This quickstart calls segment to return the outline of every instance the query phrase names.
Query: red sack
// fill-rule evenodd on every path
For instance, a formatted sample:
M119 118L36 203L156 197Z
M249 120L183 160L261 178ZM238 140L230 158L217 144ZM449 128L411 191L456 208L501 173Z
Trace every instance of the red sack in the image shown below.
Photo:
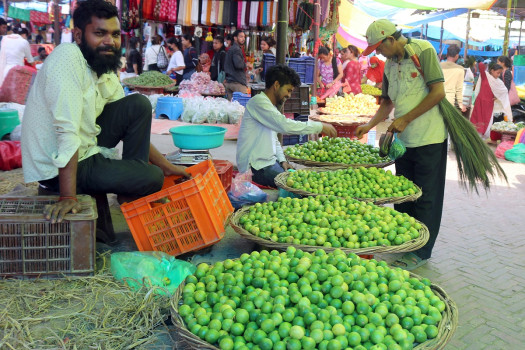
M22 158L20 145L20 141L0 141L0 170L6 171L11 170L22 167Z
M502 141L497 147L495 151L495 156L502 159L505 159L505 151L506 151L513 148L514 144L514 142L512 141Z

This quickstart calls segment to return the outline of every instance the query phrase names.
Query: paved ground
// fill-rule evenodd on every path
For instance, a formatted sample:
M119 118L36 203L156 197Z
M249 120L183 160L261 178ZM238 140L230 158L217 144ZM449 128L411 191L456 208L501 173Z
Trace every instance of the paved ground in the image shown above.
M435 247L433 256L428 263L414 272L431 280L442 287L457 304L459 311L459 326L447 349L457 350L468 349L512 350L525 348L525 239L523 224L525 209L525 165L500 161L508 176L508 183L497 180L490 193L470 194L458 185L455 159L451 151L449 159L444 209L441 231ZM211 262L237 256L255 248L251 243L241 238L229 228L225 238L210 250L189 256L195 262ZM116 231L123 242L118 248L126 250L135 248L119 208L115 206L112 211ZM224 146L211 152L215 158L235 161L235 142L225 142ZM171 137L154 135L152 141L164 154L173 151ZM148 349L167 349L170 341L168 337L162 337L157 348L148 345ZM395 255L375 257L393 261Z

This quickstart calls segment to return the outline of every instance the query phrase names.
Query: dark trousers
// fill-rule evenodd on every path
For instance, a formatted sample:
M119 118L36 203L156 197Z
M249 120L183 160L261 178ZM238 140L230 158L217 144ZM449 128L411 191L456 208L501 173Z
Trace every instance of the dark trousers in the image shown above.
M151 104L147 98L139 94L133 94L114 102L106 105L102 113L97 119L97 123L102 129L96 140L100 147L113 148L121 141L123 141L123 152L121 160L107 159L99 153L79 162L77 172L77 193L111 193L142 197L160 190L164 179L162 170L158 167L148 163L149 158L151 123ZM58 176L52 179L39 182L52 191L59 192L59 181Z
M430 236L429 240L425 246L414 252L422 259L427 259L431 257L432 250L439 232L442 214L446 174L447 154L447 140L442 143L429 145L413 148L408 148L405 154L395 162L396 171L396 175L402 175L411 180L422 189L422 195L416 202L408 202L395 205L395 209L401 212L407 213L423 223L428 227Z
M253 168L251 168L253 175L252 179L257 184L269 187L276 187L274 179L279 174L284 172L284 170L280 164L277 161L275 164L256 170Z

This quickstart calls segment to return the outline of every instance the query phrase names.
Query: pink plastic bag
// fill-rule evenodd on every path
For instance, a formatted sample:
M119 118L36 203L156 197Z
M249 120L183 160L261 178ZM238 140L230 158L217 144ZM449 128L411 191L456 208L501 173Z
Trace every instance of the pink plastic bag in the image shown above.
M504 141L499 144L496 149L495 152L496 157L503 159L505 159L505 151L506 151L513 148L514 144L514 142L510 141Z

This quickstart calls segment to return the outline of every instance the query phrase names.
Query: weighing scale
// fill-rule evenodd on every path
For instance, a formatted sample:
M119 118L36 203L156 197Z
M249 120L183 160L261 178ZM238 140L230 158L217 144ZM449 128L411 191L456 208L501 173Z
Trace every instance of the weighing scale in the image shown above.
M176 151L166 155L166 159L171 163L177 165L194 165L206 160L213 158L208 150L190 150L180 149Z

